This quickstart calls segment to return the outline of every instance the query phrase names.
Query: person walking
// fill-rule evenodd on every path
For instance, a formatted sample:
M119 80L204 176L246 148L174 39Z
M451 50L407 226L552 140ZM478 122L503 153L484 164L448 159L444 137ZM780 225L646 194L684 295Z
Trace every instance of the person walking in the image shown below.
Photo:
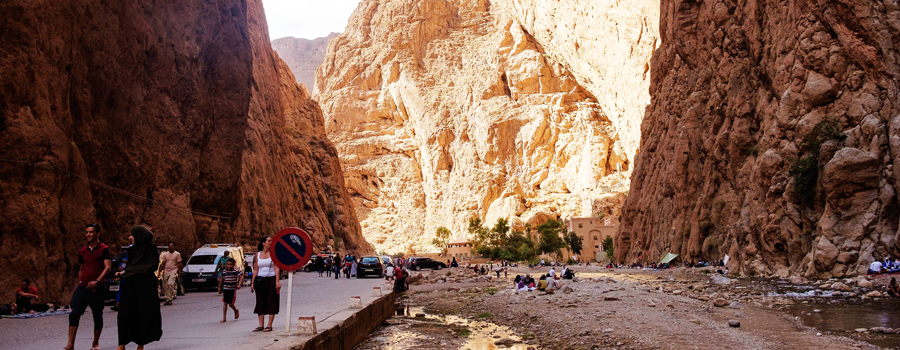
M255 276L251 284L251 293L256 292L256 306L253 312L258 315L259 325L253 332L263 331L264 332L271 332L275 315L279 313L280 293L281 284L278 277L280 274L280 269L275 265L271 256L270 249L272 238L271 236L265 236L261 240L258 246L258 252L255 259L253 268ZM265 315L270 315L267 326L263 327Z
M333 268L333 260L329 257L330 258L325 258L324 265L324 267L326 271L326 277L331 277L331 275Z
M239 318L240 313L235 305L236 299L236 290L239 290L243 281L243 276L239 270L235 269L236 262L233 258L229 258L226 262L226 266L218 285L219 294L223 294L223 318L219 321L223 323L226 322L227 314L228 307L233 308L235 320Z
M87 244L78 251L78 261L81 265L80 277L77 287L73 293L71 303L72 311L69 315L68 342L64 349L69 350L74 349L74 343L80 319L88 306L90 306L94 323L94 336L91 350L99 349L99 340L103 327L103 316L105 284L105 278L111 268L110 250L107 246L99 241L100 229L99 224L87 224L85 230L85 236Z
M176 286L176 279L181 276L183 266L182 261L181 254L175 250L175 242L170 242L168 246L168 250L159 257L160 263L159 268L159 272L161 272L164 293L166 300L164 305L172 305L176 295L175 284Z
M223 256L219 257L216 263L216 268L215 273L217 278L218 284L222 284L222 272L225 270L227 262L230 258L230 252L227 250L223 252ZM221 289L218 294L222 294Z
M153 274L159 264L159 258L156 247L152 243L153 235L147 227L138 225L133 227L130 232L134 242L128 250L130 261L121 277L121 287L122 293L117 320L118 332L118 350L124 350L126 345L134 341L138 346L138 350L142 350L146 344L160 340L162 335L161 317L158 291L157 293L158 278ZM174 250L174 246L170 246L170 250Z
M341 261L339 257L339 255L335 255L332 260L332 262L334 273L334 277L335 279L339 279L341 274L341 265L342 267Z

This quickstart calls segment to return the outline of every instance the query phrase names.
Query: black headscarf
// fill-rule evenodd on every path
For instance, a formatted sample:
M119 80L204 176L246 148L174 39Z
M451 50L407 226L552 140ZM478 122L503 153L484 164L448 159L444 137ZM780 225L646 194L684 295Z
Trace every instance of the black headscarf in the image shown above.
M134 227L129 231L134 239L134 244L128 250L129 263L127 265L122 277L128 277L141 273L157 271L159 263L159 258L156 247L152 244L153 234L144 226L139 225Z

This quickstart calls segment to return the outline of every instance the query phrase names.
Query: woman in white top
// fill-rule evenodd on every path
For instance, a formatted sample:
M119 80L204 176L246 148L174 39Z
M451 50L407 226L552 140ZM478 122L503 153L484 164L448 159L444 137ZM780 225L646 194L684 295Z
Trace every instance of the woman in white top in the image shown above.
M259 251L256 256L253 263L253 270L254 276L251 286L251 293L256 292L256 306L254 312L258 315L259 327L253 330L255 332L261 331L266 332L272 331L272 326L275 315L279 313L280 296L279 294L281 286L279 278L280 270L274 263L270 252L270 248L272 240L272 236L265 236L260 241L258 248ZM269 315L267 327L263 327L265 315Z

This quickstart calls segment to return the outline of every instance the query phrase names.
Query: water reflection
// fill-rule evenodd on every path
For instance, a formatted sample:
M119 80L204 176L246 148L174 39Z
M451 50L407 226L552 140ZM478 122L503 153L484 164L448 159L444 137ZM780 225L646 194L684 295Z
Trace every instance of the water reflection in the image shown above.
M478 319L472 320L452 315L434 315L425 313L422 307L411 307L404 305L398 305L396 312L397 316L387 321L388 326L381 326L356 348L365 349L395 350L415 348L442 349L494 350L498 349L511 350L520 350L537 349L537 345L527 345L523 343L521 337L515 335L513 331L507 327ZM508 345L498 345L494 343L502 339L509 339L513 342Z
M792 314L799 317L806 326L812 327L824 332L844 333L859 328L865 328L870 329L876 327L900 329L900 315L896 312L900 310L900 301L892 299L869 301L861 303L796 304L787 310ZM862 340L884 347L900 347L900 335L895 334L873 335L864 336Z

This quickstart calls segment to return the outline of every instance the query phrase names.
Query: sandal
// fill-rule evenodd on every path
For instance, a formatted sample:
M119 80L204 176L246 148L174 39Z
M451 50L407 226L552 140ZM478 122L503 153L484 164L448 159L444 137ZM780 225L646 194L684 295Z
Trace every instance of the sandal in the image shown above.
M263 331L264 332L270 332L274 329L271 327L265 327Z
M252 332L256 332L263 331L264 329L264 327L258 327L253 330L252 331Z

